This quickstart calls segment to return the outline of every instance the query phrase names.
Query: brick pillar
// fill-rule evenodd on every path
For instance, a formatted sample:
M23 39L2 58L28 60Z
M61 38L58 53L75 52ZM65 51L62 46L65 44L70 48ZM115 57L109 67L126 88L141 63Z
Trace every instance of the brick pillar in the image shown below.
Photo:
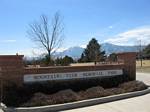
M22 83L23 77L22 79L23 75L24 68L23 61L23 55L0 55L0 65L2 76L3 81L4 85L9 85L13 83L18 84L16 85L21 85Z
M124 53L119 53L117 54L118 58L118 60L120 60L124 61L124 67L125 65L124 70L125 74L126 74L129 76L129 80L136 80L136 53L134 52L126 52Z

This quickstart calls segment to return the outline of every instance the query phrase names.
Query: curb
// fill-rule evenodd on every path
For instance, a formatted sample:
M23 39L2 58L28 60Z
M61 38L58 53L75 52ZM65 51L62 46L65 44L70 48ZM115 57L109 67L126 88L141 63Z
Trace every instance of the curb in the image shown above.
M114 101L128 98L144 95L150 93L150 88L148 88L148 89L140 91L138 91L122 94L110 96L99 98L97 98L85 100L74 102L62 104L54 105L41 106L37 107L25 107L13 108L9 108L9 107L4 109L5 112L54 112L58 111L67 110L71 109L84 107L88 106L92 106L93 105L105 103Z

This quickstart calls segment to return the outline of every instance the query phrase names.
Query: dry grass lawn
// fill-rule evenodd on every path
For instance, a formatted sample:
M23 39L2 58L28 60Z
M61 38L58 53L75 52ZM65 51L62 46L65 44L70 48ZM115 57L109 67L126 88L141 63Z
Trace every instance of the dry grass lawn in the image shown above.
M142 63L142 68L141 66L141 62L140 61L136 61L136 70L137 72L141 72L150 73L150 60L143 60Z
M142 63L143 67L148 66L150 67L150 60L142 60ZM139 67L141 66L141 61L136 61L136 66Z

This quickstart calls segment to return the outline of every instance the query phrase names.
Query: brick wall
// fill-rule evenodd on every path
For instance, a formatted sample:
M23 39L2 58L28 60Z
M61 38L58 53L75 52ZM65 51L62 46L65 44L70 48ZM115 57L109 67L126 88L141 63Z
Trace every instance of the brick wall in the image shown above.
M136 53L134 52L128 52L124 53L119 53L117 54L118 58L117 56L118 60L123 60L124 62L124 70L125 74L127 74L130 80L135 80L136 78Z
M18 85L22 83L21 82L24 80L22 79L24 68L23 63L22 59L23 61L23 55L1 55L0 58L0 65L1 71L3 82L3 83L7 85L10 84L12 83L10 82L14 82L18 84Z

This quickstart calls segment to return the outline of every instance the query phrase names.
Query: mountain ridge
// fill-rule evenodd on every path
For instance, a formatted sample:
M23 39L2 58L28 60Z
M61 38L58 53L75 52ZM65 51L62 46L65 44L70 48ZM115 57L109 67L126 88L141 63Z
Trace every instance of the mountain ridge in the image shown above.
M117 45L109 43L105 43L101 44L101 50L105 50L107 56L108 55L112 53L127 52L137 52L138 51L138 47L136 46L129 46ZM66 55L70 56L74 58L80 58L81 55L84 50L84 48L79 46L73 46L75 47L71 47L61 52L57 52L56 55L56 56L63 57Z

